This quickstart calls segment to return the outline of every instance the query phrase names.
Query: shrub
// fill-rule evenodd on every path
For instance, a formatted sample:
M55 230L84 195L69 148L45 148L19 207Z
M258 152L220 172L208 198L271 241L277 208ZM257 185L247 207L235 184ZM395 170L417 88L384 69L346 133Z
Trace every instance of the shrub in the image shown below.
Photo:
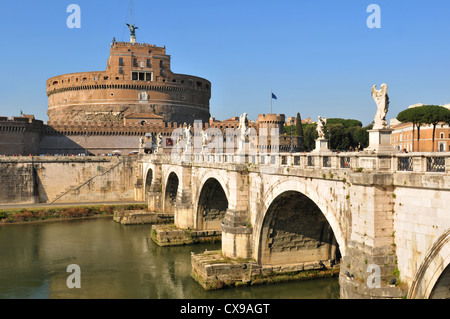
M15 214L14 216L14 220L19 222L23 221L27 221L32 220L35 216L32 211L24 210L20 212Z
M99 213L104 214L108 214L108 215L113 213L114 210L113 209L111 206L102 206L101 208L100 206Z

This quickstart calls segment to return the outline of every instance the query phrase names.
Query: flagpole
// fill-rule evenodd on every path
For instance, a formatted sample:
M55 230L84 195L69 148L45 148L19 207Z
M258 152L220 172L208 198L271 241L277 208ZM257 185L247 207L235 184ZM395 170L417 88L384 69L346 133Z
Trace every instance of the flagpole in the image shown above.
M273 93L271 89L271 115L272 113L272 109L273 97Z

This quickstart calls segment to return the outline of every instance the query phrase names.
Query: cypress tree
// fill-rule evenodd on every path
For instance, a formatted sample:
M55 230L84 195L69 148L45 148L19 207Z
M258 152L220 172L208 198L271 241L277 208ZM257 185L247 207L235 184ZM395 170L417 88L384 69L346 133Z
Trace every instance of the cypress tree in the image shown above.
M304 149L304 134L302 122L301 118L300 113L297 113L296 126L295 131L295 135L299 137L299 145L300 151L303 151Z

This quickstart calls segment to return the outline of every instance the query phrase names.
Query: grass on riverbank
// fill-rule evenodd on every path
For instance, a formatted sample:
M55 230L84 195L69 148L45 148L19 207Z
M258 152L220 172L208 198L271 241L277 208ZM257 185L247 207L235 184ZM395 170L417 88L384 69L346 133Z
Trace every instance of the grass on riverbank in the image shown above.
M40 208L8 209L0 210L0 224L6 224L26 222L51 220L56 219L65 219L82 218L103 215L113 215L115 211L130 210L138 210L147 209L147 205L143 204L128 204L124 205L105 205L81 206L64 207Z

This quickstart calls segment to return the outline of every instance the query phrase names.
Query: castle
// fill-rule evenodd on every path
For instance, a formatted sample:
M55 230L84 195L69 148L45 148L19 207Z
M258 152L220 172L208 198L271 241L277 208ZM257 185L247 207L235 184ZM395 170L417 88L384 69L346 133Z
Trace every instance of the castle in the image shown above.
M211 96L211 84L208 80L198 77L173 73L170 66L171 58L166 52L166 48L143 43L118 42L112 41L106 71L75 73L57 76L47 80L48 109L49 125L59 127L76 122L94 124L107 123L125 125L126 118L136 118L136 114L142 117L142 121L147 122L151 114L151 120L168 122L191 123L198 119L208 123L210 117L209 104Z

